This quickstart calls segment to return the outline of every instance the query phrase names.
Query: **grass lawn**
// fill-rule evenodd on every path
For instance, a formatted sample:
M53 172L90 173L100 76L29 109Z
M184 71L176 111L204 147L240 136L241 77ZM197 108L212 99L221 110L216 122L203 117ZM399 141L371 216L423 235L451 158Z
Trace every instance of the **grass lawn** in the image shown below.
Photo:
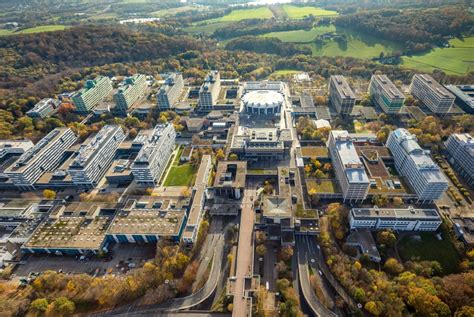
M450 239L448 231L443 227L442 232L443 240L438 241L434 233L425 232L419 233L421 240L419 241L413 239L409 236L403 238L398 244L398 250L402 259L404 262L413 258L419 260L438 261L443 268L443 273L448 274L457 272L459 267L459 256Z
M331 24L330 26L320 26L313 28L310 30L300 30L277 32L273 32L262 35L264 37L275 37L279 39L284 42L302 43L306 43L311 42L318 36L329 32L333 32L337 29Z
M339 186L335 180L322 179L318 181L314 180L307 180L306 182L308 191L309 191L313 188L315 188L317 193L336 193L340 192Z
M283 5L283 9L286 13L290 19L300 19L310 15L317 16L335 16L339 14L335 11L327 10L320 8L309 6L299 7L301 6L287 5Z
M447 48L437 48L423 55L405 56L402 57L403 61L402 67L417 69L418 71L431 72L435 69L439 69L449 74L463 75L474 70L474 37L470 37L463 39L454 39L450 40L451 47Z
M273 18L273 14L268 7L257 7L259 8L245 9L239 9L231 11L230 13L222 17L208 20L201 22L204 24L219 22L234 22L243 20L248 19L268 19Z
M8 30L0 29L0 36L8 35L23 34L30 34L34 33L47 32L63 30L67 28L67 26L63 25L42 25L44 26L39 26L31 28L25 29L15 32Z
M177 154L174 159L172 165L166 178L164 182L164 186L191 186L194 181L195 176L197 171L193 165L189 163L180 164L180 158L184 149L183 147L180 147Z
M317 158L318 157L329 157L329 151L327 147L319 146L304 146L306 147L301 147L301 153L303 157Z

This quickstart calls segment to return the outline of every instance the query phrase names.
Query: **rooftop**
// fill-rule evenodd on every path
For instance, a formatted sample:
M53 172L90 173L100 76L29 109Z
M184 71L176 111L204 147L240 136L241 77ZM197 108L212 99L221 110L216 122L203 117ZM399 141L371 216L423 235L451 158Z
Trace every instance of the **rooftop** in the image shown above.
M214 186L216 188L221 187L225 187L244 188L245 184L247 169L247 161L219 161L217 166L216 177L215 175Z
M386 75L382 74L383 75L374 75L373 74L372 79L376 81L388 95L391 98L404 98L404 96L393 83Z
M268 196L263 199L263 216L273 218L271 217L283 218L287 218L292 216L291 203L290 199L277 196Z
M474 108L474 85L449 85L445 87L472 108Z
M350 87L347 81L344 76L339 75L335 75L330 77L330 79L336 89L338 93L341 97L343 99L356 99L356 97L354 93Z
M353 208L351 211L351 215L356 218L383 218L404 219L408 219L441 220L440 216L436 209L417 209L411 206L407 208L380 208L376 207L372 208Z
M349 182L360 183L365 183L369 182L366 172L352 141L347 131L331 131L332 136L335 142L335 150L343 167L346 177Z
M453 98L454 100L455 96L452 93L440 84L429 75L427 74L415 74L413 80L418 79L422 81L425 85L429 87L431 91L441 98Z

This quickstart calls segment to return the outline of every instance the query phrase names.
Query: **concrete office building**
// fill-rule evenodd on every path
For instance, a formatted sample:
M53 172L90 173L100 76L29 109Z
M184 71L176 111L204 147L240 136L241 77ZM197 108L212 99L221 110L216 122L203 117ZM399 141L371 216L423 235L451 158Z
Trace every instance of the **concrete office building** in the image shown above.
M474 85L449 85L445 87L452 93L456 96L455 103L464 111L469 114L474 114Z
M344 201L362 201L367 198L370 182L365 170L362 162L354 146L352 139L347 131L331 131L328 142L328 146L336 176L339 181L343 194Z
M5 174L9 177L15 186L22 190L34 190L34 184L45 172L54 170L60 164L63 159L63 155L66 150L76 142L77 137L71 129L67 128L56 128L39 141L35 146L20 156L20 157L15 163L5 170Z
M121 127L117 125L106 125L95 135L86 140L75 155L75 156L67 171L71 175L72 181L76 186L84 188L94 188L109 168L111 164L117 149L126 136Z
M215 70L209 73L206 77L204 82L199 91L199 106L201 110L211 110L216 103L218 99L220 91L220 73Z
M435 114L444 114L448 113L455 100L455 96L440 84L436 81L429 75L425 74L416 74L413 78L409 89L410 93L416 98L418 99Z
M146 91L147 85L146 76L142 74L136 74L132 76L125 79L120 85L117 91L114 96L114 100L116 104L115 108L115 112L120 113L126 113L128 109L144 95Z
M472 136L466 133L467 134L454 134L449 137L445 144L447 150L450 158L450 162L459 173L463 177L468 181L469 185L474 185L474 140Z
M418 145L416 137L410 133L405 129L400 128L390 133L386 145L390 150L394 158L395 167L401 176L404 176L416 194L419 201L430 202L439 198L448 187L448 182L438 166L432 160L428 152L424 150Z
M84 88L75 93L72 97L72 101L78 113L87 113L108 95L113 89L111 81L108 77L103 76L99 76L94 80L89 80L85 82Z
M280 93L275 91L269 90L256 90L246 93L242 98L242 103L246 113L261 115L276 114L280 112L281 107L284 101L284 96Z
M27 115L32 118L44 118L48 117L57 111L58 106L59 108L60 102L51 98L45 98L40 101L30 110L26 112Z
M33 147L35 145L29 140L0 140L0 160L10 155L20 155L24 153Z
M372 75L371 80L369 88L369 92L374 103L381 107L385 113L399 113L402 106L403 106L405 98L404 96L393 83L386 75Z
M356 101L356 97L345 78L342 75L330 76L329 89L329 98L330 102L336 109L339 114L347 115L351 114Z
M157 95L157 106L159 110L167 110L171 109L171 107L175 105L182 93L184 88L184 82L182 74L172 73L165 81L165 82L160 89Z
M396 231L436 231L443 221L436 209L416 209L411 206L407 208L380 208L376 207L372 208L353 208L350 212L349 218L350 228L353 229L360 229L379 230L390 229Z
M158 183L161 176L164 171L168 161L175 146L176 133L172 124L166 125L157 125L154 129L152 134L144 144L131 167L137 185L142 186L154 186Z

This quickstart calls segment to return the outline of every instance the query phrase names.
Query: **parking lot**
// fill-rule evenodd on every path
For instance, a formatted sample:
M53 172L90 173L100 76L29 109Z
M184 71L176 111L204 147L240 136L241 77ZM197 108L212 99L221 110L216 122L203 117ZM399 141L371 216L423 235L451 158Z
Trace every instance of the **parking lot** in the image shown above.
M58 271L62 271L65 273L86 273L98 276L103 275L107 273L112 274L119 274L127 272L130 268L142 266L146 260L154 259L156 249L156 245L114 244L111 249L112 258L106 259L92 258L80 259L79 257L71 256L43 255L31 255L24 259L17 267L14 273L17 277L27 276L32 272L41 272L49 270Z

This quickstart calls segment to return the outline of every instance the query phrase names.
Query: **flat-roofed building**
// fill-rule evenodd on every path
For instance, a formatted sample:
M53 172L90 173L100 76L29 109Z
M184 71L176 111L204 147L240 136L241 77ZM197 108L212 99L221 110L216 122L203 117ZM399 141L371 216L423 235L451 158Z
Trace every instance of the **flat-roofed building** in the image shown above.
M362 162L356 150L352 139L347 131L331 131L329 137L328 146L336 176L339 181L343 194L344 201L362 201L367 198L370 182Z
M32 118L44 118L48 117L56 112L60 104L60 102L51 98L47 98L43 99L37 103L35 105L32 109L26 112L27 115Z
M243 194L243 191L245 187L247 167L247 161L218 161L217 169L213 187L214 194L218 196L236 199L240 199Z
M60 127L53 130L42 139L33 147L20 156L16 162L5 170L5 174L9 177L14 185L21 190L29 190L34 189L34 184L45 172L54 170L61 162L65 151L76 142L77 138L72 129Z
M145 196L140 197L129 197L126 202L124 207L116 214L110 227L107 232L107 236L119 243L155 243L160 240L165 238L178 242L184 230L186 219L186 213L189 207L189 199L171 199L159 197Z
M184 82L182 74L176 73L171 73L168 78L166 78L165 82L161 87L157 95L157 106L159 110L169 110L178 102L179 98L183 92L184 86Z
M6 157L12 155L20 155L26 152L31 149L34 145L30 140L0 140L0 161Z
M405 129L400 128L390 133L387 142L387 146L393 155L394 159L395 167L401 176L403 175L415 193L420 201L425 201L429 202L438 199L448 187L448 182L438 166L431 158L428 151L423 150L417 142L416 136L411 134Z
M445 87L456 96L455 103L464 111L469 114L474 114L474 85L449 85Z
M474 247L474 214L471 213L466 215L451 217L453 224L453 229L456 236L459 239L466 245L470 247Z
M356 97L344 76L339 75L335 75L330 77L329 88L329 98L330 102L336 109L339 114L350 115L354 106L356 101Z
M126 136L120 125L106 125L95 135L87 139L76 154L68 169L68 173L71 175L73 183L78 187L87 188L94 188L107 171L111 164L117 149Z
M199 106L201 110L210 111L216 103L218 99L220 91L220 74L217 70L213 70L207 75L202 86L199 91Z
M212 157L209 155L203 155L198 171L195 184L193 188L192 199L192 203L191 207L184 232L182 238L183 242L188 243L192 243L196 242L197 237L199 228L203 217L204 211L204 206L206 199L206 193L212 166Z
M118 159L113 161L111 166L105 175L108 184L127 185L133 181L133 175L130 167L132 163L130 160L124 159Z
M175 146L176 133L172 124L165 125L157 125L154 129L152 133L144 143L141 149L131 167L137 185L142 186L155 186L159 181L166 167L168 161Z
M386 75L372 75L371 80L369 87L369 92L373 101L382 108L385 113L399 113L401 108L404 103L405 97L393 83Z
M353 208L350 212L349 218L350 228L353 229L360 229L379 230L390 229L396 231L436 231L442 222L441 217L436 209L420 209L410 206L407 208L380 208L376 207L370 208Z
M461 175L461 176L465 178L471 186L474 184L474 138L470 134L464 133L466 134L452 134L445 143L445 145L450 157L450 162Z
M98 105L106 96L110 94L113 89L111 81L108 77L103 76L99 76L93 80L89 80L85 82L84 88L75 93L72 97L72 101L78 113L86 113L90 112L92 108Z
M453 94L427 74L415 74L412 80L409 90L412 95L419 100L434 113L439 114L444 114L448 113L455 100L455 96Z
M147 85L146 76L142 74L137 74L126 78L120 85L117 92L114 95L114 100L116 104L114 111L118 113L126 113L128 109L144 95L146 91Z

